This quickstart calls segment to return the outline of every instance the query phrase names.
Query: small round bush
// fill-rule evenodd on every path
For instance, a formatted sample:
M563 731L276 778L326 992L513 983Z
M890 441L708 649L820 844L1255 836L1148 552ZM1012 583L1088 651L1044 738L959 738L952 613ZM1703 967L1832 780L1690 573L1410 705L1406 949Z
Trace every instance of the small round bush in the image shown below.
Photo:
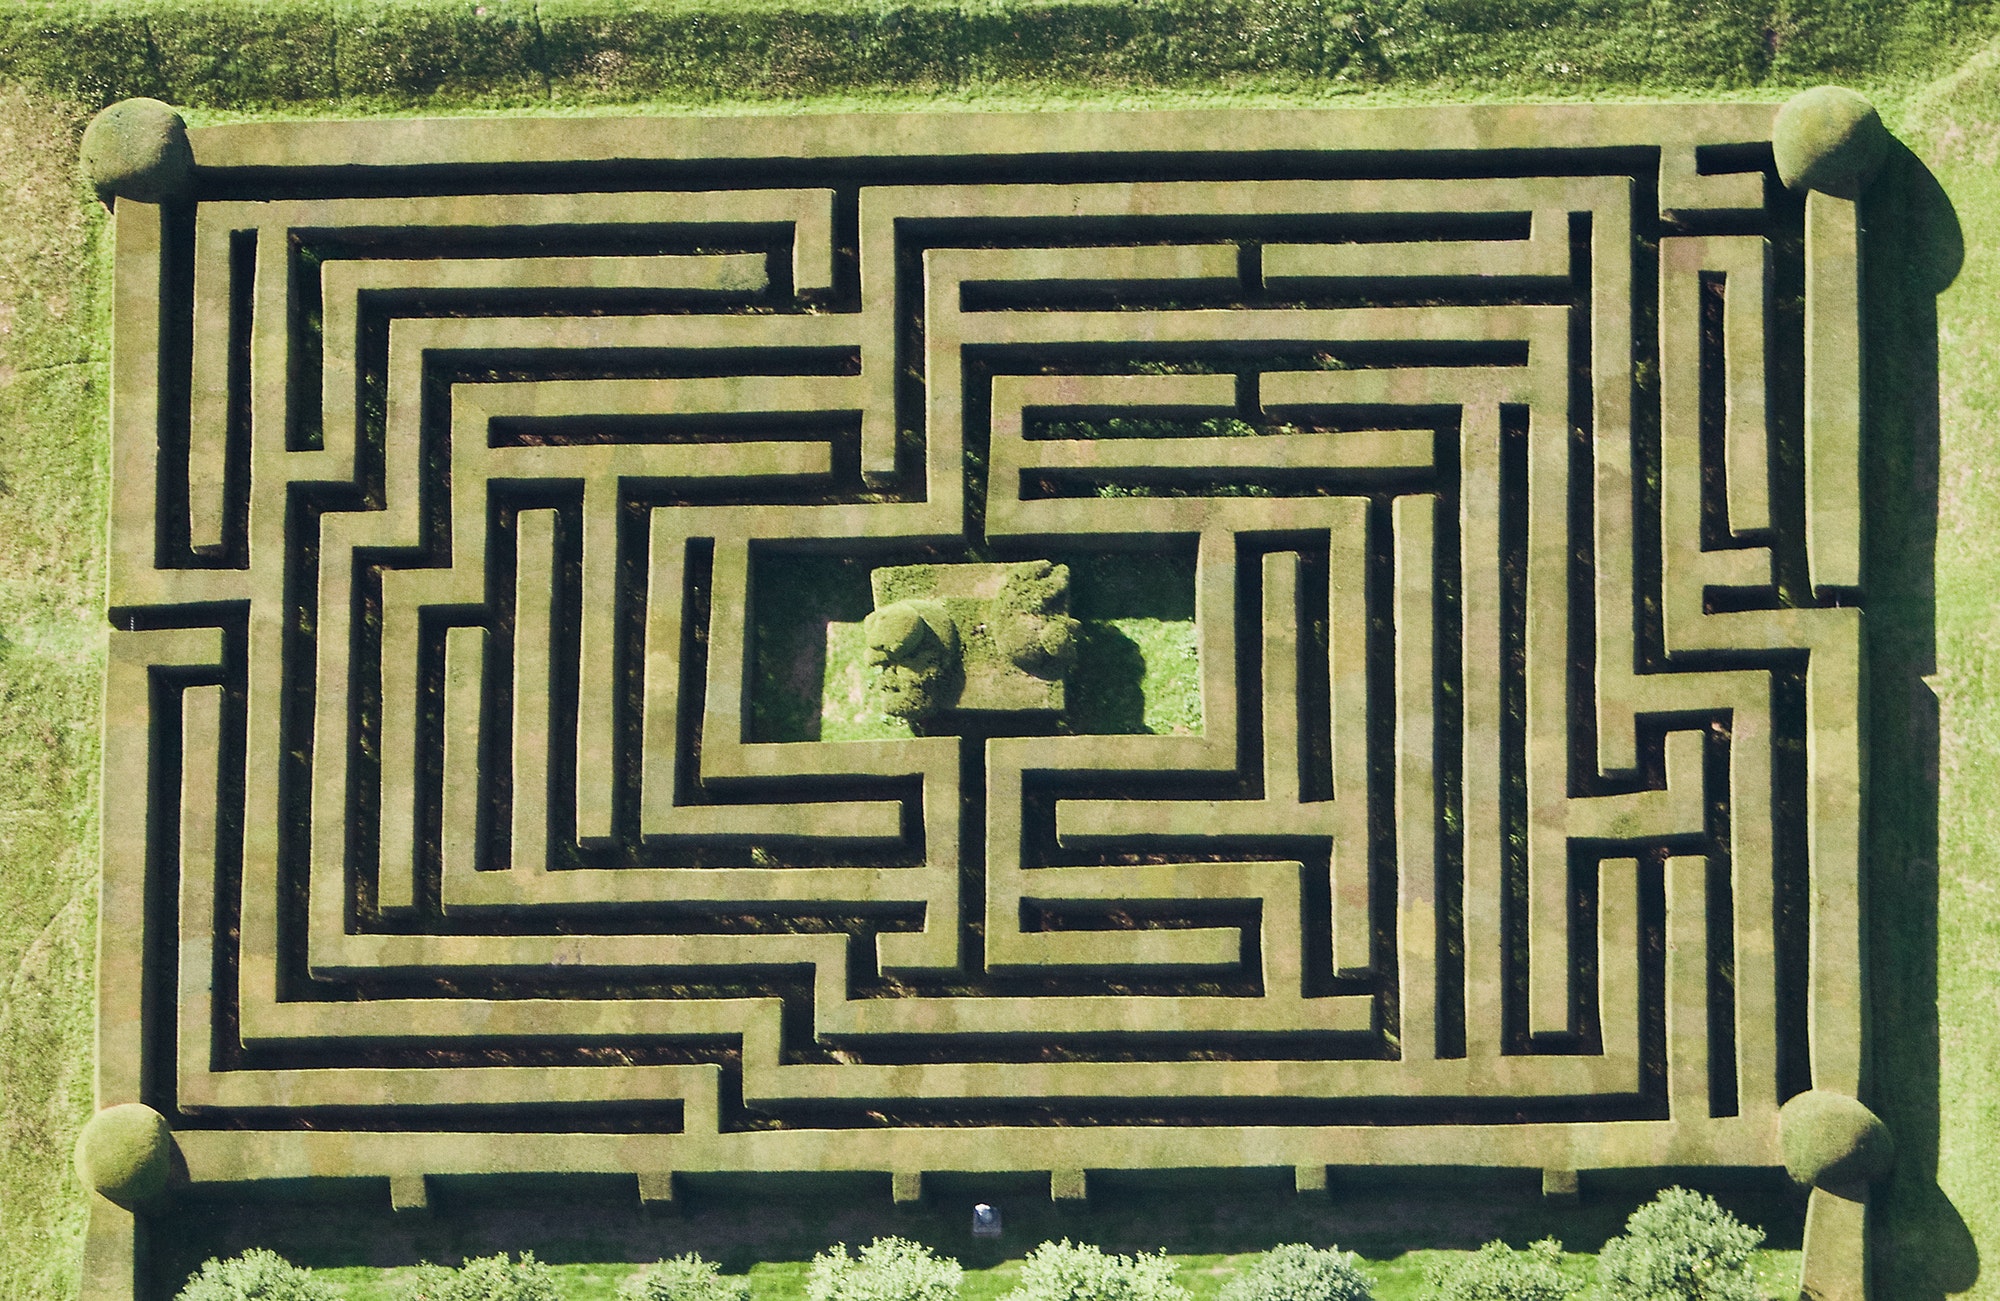
M1302 1242L1276 1246L1230 1280L1221 1291L1220 1301L1371 1301L1372 1279L1359 1268L1355 1254L1334 1249L1318 1249Z
M208 1259L178 1294L177 1301L339 1301L333 1288L271 1250L252 1249L228 1260Z
M399 1301L563 1301L548 1265L536 1260L532 1252L523 1252L517 1262L503 1252L493 1256L468 1259L457 1269L426 1263L418 1267L416 1277L399 1291Z
M1561 1243L1553 1238L1539 1241L1518 1252L1499 1240L1488 1242L1472 1255L1434 1265L1426 1274L1430 1289L1439 1301L1567 1301L1583 1288L1582 1281L1564 1272L1562 1265L1564 1255Z
M858 1259L849 1255L845 1244L838 1244L812 1259L805 1288L809 1301L955 1301L964 1274L956 1259L936 1257L929 1247L900 1237L879 1237L860 1250Z
M1189 1294L1175 1280L1175 1267L1164 1253L1125 1256L1103 1253L1098 1247L1062 1241L1042 1244L1024 1260L1017 1285L1002 1301L1189 1301Z
M1608 1241L1599 1256L1599 1272L1614 1301L1758 1301L1761 1295L1749 1268L1750 1253L1763 1241L1763 1231L1743 1224L1708 1196L1674 1186L1630 1216L1624 1236Z
M624 1281L618 1292L623 1301L746 1301L748 1290L747 1280L723 1278L717 1265L693 1252L668 1260L661 1260L653 1267Z
M159 1198L168 1185L174 1144L167 1121L153 1108L137 1102L111 1106L95 1114L80 1131L74 1154L75 1169L84 1185L129 1210Z

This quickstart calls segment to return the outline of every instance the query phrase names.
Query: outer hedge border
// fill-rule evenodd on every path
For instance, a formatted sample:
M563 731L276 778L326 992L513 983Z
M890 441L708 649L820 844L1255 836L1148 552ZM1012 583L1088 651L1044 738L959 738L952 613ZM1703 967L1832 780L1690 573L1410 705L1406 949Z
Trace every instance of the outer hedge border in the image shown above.
M513 106L667 99L698 103L850 94L1188 90L1360 91L1393 87L1398 94L1584 95L1660 89L1699 94L1770 91L1822 82L1926 81L2000 26L2000 7L1975 0L1231 0L529 0L32 0L0 10L0 75L90 106L142 94L194 109L312 108L337 104Z

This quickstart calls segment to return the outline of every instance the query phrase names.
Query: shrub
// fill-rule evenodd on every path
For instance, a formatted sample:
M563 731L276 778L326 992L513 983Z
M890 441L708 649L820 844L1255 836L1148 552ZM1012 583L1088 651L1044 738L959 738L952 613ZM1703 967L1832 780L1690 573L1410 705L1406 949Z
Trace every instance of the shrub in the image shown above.
M1103 1253L1099 1248L1063 1240L1055 1243L1044 1242L1024 1260L1018 1284L1002 1301L1189 1301L1189 1294L1175 1282L1175 1269L1164 1253L1127 1256Z
M1372 1279L1359 1268L1355 1254L1334 1249L1318 1249L1303 1243L1278 1245L1230 1280L1221 1291L1220 1301L1371 1301Z
M400 1301L563 1301L548 1266L536 1260L532 1252L523 1252L516 1262L503 1252L493 1256L468 1259L457 1269L427 1263L419 1266L415 1279L400 1290Z
M1746 1226L1706 1195L1674 1186L1630 1216L1624 1236L1608 1241L1599 1256L1599 1270L1612 1296L1620 1301L1758 1301L1761 1295L1748 1268L1749 1255L1764 1238L1762 1230Z
M858 1259L849 1255L844 1243L817 1255L811 1263L805 1288L809 1301L955 1301L964 1272L956 1259L936 1257L929 1247L898 1237L879 1237L860 1250Z
M1471 1256L1438 1264L1427 1271L1427 1281L1439 1301L1567 1301L1583 1288L1582 1281L1562 1271L1563 1245L1554 1239L1543 1239L1518 1252L1499 1240L1487 1243Z
M618 1293L626 1301L746 1301L748 1290L747 1281L722 1277L716 1264L692 1252L669 1260L662 1260L653 1267L624 1281Z
M209 1259L178 1294L178 1301L338 1301L333 1288L274 1252L259 1247L227 1260Z

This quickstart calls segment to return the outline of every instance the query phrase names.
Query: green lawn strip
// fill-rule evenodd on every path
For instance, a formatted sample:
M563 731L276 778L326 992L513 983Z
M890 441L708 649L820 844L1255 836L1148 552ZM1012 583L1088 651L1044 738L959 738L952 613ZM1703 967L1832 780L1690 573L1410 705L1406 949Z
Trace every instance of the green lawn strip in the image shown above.
M80 111L0 86L0 194L7 195L7 219L0 223L0 1296L40 1301L73 1294L83 1225L81 1193L68 1161L76 1129L91 1107L98 730L105 637L101 586L105 496L106 345L102 214L73 175Z
M1906 1280L1909 1296L2000 1295L2000 1020L1994 1012L2000 974L2000 777L2000 622L1995 616L2000 560L1994 541L2000 507L2000 250L2000 62L1990 50L1889 113L1887 120L1929 164L1949 204L1915 183L1901 188L1901 218L1918 238L1900 242L1904 276L1935 292L1936 386L1888 393L1907 410L1918 450L1906 475L1921 487L1934 481L1938 504L1934 536L1923 521L1902 519L1891 500L1870 526L1912 552L1914 582L1897 582L1883 594L1911 608L1909 644L1893 643L1896 677L1873 691L1873 743L1892 747L1886 771L1908 770L1897 803L1872 802L1871 829L1878 842L1872 925L1879 974L1874 1017L1878 1078L1892 1082L1879 1103L1902 1154L1885 1202L1881 1276ZM1919 317L1883 325L1906 330L1920 353L1933 322Z
M1022 1181L943 1187L922 1208L893 1208L884 1189L854 1188L822 1197L699 1195L678 1215L647 1215L625 1201L579 1201L554 1214L532 1201L442 1204L431 1217L391 1218L369 1204L186 1207L160 1227L156 1278L164 1301L203 1260L261 1244L337 1283L351 1301L392 1301L416 1260L452 1262L505 1250L531 1250L554 1270L571 1300L613 1296L619 1281L659 1258L695 1251L750 1282L753 1301L802 1301L809 1261L838 1242L855 1249L881 1235L907 1237L961 1262L967 1273L960 1301L996 1301L1014 1286L1023 1258L1039 1242L1066 1238L1122 1254L1167 1249L1194 1301L1214 1301L1229 1277L1279 1241L1355 1249L1377 1282L1376 1301L1412 1301L1424 1293L1423 1267L1499 1238L1516 1247L1552 1235L1570 1247L1569 1265L1581 1280L1595 1277L1594 1254L1650 1193L1635 1185L1592 1188L1580 1205L1547 1204L1533 1190L1532 1177L1447 1186L1355 1178L1351 1192L1334 1198L1302 1198L1268 1183L1203 1178L1179 1194L1117 1187L1082 1211L1058 1208ZM1769 1235L1756 1267L1764 1296L1790 1301L1798 1267L1798 1199L1769 1186L1713 1189L1743 1222L1765 1226ZM1007 1233L1000 1242L969 1237L969 1211L978 1198L999 1201Z
M1284 85L1316 91L1382 87L1512 95L1646 93L1662 85L1697 93L1822 81L1921 82L1966 54L2000 22L1992 6L1940 0L1820 0L1813 5L1753 0L1722 6L1687 0L1373 0L1343 6L1276 0L1042 0L1032 3L853 0L641 0L489 0L481 5L447 0L197 0L30 0L0 9L0 76L90 103L143 93L194 106L271 107L283 105L621 103L661 95L697 101L887 90L923 94L1036 83L1105 93L1157 87Z
M1405 1252L1384 1259L1364 1259L1363 1267L1374 1281L1373 1301L1417 1301L1428 1294L1426 1272L1442 1263L1469 1255L1458 1251L1426 1250ZM645 1264L609 1263L601 1264L559 1264L551 1267L565 1301L616 1301L621 1282L647 1268ZM1234 1255L1202 1254L1172 1256L1178 1268L1178 1280L1194 1301L1215 1301L1230 1278L1256 1260L1257 1252ZM316 1270L316 1276L337 1286L346 1301L398 1301L399 1289L416 1274L413 1268L376 1269L344 1268ZM760 1262L749 1270L750 1301L804 1301L809 1261ZM1761 1294L1772 1301L1791 1301L1796 1292L1799 1252L1766 1250L1755 1253L1751 1267ZM966 1270L959 1301L997 1301L1017 1285L1021 1261L1016 1259L988 1268ZM1587 1286L1595 1280L1594 1256L1570 1252L1565 1261L1566 1271Z

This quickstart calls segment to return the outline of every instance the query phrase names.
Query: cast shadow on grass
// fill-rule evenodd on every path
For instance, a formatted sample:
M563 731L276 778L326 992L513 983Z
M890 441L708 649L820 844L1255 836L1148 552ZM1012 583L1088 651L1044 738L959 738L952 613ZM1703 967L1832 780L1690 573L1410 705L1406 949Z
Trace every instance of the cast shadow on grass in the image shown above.
M1092 734L1138 734L1146 731L1144 679L1145 661L1140 646L1128 635L1110 623L1090 622L1083 624L1077 643L1077 664L1073 676L1071 718L1077 732Z
M1868 1099L1894 1133L1900 1157L1876 1213L1875 1295L1885 1301L1933 1301L1970 1288L1981 1273L1978 1249L1965 1222L1936 1181L1941 1123L1938 997L1939 799L1940 721L1937 701L1925 679L1936 670L1936 585L1940 418L1938 297L1957 276L1964 258L1963 236L1949 197L1922 161L1898 141L1865 201L1867 407L1865 556L1868 605L1869 872L1868 889L1873 1081Z
M748 699L750 739L764 743L821 740L823 687L831 667L828 662L828 628L831 623L860 623L874 606L869 584L871 566L858 558L793 552L759 553L753 583L759 595L752 631L754 655Z
M1070 674L1070 728L1080 734L1135 735L1199 728L1199 670L1193 657L1175 664L1166 630L1185 624L1191 641L1195 614L1195 566L1192 551L1184 548L1151 552L1065 552L1056 557L1069 567L1072 578L1072 614L1080 620L1076 665Z

